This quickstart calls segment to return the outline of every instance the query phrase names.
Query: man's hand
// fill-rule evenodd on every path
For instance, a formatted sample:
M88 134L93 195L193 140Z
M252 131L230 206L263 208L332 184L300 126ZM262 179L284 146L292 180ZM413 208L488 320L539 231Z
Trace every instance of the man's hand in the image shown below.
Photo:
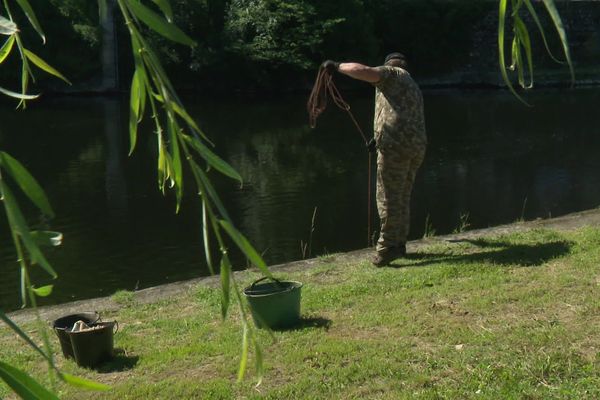
M341 63L331 60L325 60L321 65L321 67L325 69L330 73L334 73L334 72L338 71L339 65Z
M366 144L366 146L369 152L375 152L376 150L376 143L375 138L371 138Z

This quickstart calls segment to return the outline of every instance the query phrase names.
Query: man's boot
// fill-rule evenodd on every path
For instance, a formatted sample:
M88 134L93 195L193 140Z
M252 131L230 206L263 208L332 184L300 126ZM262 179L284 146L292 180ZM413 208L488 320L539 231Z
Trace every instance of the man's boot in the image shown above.
M398 246L391 247L377 253L375 257L372 262L375 266L379 267L389 265L393 261L406 255L406 246L404 242Z

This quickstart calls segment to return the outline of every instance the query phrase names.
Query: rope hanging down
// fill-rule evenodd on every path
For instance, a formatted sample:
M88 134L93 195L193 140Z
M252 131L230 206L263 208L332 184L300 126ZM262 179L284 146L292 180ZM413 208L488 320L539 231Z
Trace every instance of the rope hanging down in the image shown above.
M326 109L328 101L328 93L336 106L347 112L361 135L366 145L367 145L369 141L351 111L349 105L342 97L334 83L332 75L325 68L321 67L318 72L316 80L312 90L307 104L307 108L309 116L309 121L311 128L315 128L317 119L320 115Z
M311 128L315 128L317 119L326 109L329 96L337 107L347 112L364 141L365 145L368 145L369 141L351 111L349 105L342 97L333 80L332 74L325 68L321 67L318 72L316 80L307 103L307 109L309 116L309 123ZM367 215L367 245L371 246L372 215L371 214L372 201L371 196L371 179L372 153L368 151L368 158Z

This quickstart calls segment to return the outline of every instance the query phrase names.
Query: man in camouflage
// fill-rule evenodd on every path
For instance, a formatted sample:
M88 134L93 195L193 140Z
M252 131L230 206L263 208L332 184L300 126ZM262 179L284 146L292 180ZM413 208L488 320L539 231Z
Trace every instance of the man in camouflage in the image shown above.
M339 63L329 60L322 65L330 71L337 71L353 78L371 83L376 89L374 127L374 137L369 146L371 151L377 150L377 207L381 223L380 234L376 248L377 253L373 261L375 266L383 266L406 254L406 242L409 230L410 216L410 198L416 173L424 158L427 142L425 127L422 92L406 70L406 61L401 53L391 53L386 58L383 66L371 67L357 63Z

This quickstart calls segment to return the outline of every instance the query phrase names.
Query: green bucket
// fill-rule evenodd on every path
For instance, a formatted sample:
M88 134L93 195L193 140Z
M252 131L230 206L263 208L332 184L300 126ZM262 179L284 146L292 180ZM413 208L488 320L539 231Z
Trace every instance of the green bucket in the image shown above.
M296 325L300 318L300 307L302 283L294 281L283 281L275 279L270 282L258 283L269 278L263 277L245 288L243 292L249 303L253 319L257 328L283 329L292 327Z

